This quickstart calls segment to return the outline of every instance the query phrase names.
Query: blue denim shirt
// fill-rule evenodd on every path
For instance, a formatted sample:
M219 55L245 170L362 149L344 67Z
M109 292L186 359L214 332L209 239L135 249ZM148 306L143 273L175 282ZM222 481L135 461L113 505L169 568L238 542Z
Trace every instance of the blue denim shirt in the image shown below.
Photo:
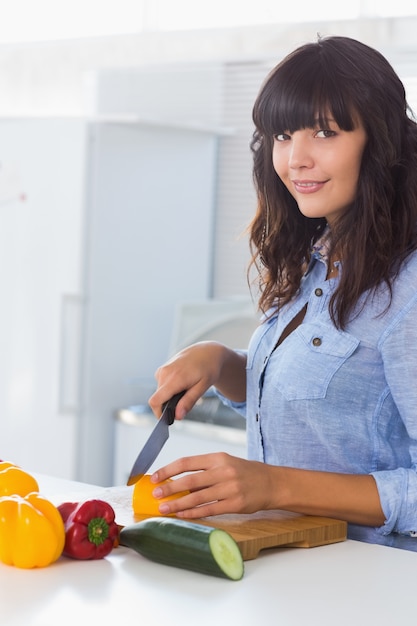
M260 325L251 339L247 353L247 402L242 404L227 402L247 418L248 458L275 465L354 474L371 474L375 479L386 520L380 529L349 524L349 538L417 550L417 481L417 254L412 254L395 281L391 306L386 286L366 301L362 311L358 305L358 314L343 331L336 329L330 318L328 304L338 279L326 280L326 264L314 258L302 282L298 295L288 306ZM287 325L307 303L307 310L303 322L275 349L277 342Z

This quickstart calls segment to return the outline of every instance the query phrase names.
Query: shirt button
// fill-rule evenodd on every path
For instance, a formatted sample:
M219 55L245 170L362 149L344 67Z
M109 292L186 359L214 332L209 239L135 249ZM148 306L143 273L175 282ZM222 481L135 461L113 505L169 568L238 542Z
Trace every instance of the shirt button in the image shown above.
M259 416L257 412L256 417L256 422L260 421L259 420Z
M314 339L313 337L312 343L315 347L319 347L322 343L322 341L319 337L315 337Z
M323 294L323 290L320 288L316 288L314 293L317 297L321 297Z

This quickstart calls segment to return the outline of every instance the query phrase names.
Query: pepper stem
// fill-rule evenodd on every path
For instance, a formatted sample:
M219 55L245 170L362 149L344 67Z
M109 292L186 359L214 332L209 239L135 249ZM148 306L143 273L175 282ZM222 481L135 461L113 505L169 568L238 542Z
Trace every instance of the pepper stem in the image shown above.
M96 518L92 518L88 524L88 538L90 542L97 546L102 544L107 539L109 532L109 526L107 522L102 518L98 517Z

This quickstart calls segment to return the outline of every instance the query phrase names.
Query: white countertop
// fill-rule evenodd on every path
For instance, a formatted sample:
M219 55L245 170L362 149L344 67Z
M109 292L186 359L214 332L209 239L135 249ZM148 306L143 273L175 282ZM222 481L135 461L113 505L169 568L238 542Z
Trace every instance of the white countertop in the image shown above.
M91 561L74 561L63 557L51 566L41 569L25 570L0 564L0 626L73 626L105 623L120 626L184 626L214 626L229 623L233 626L260 626L267 624L285 626L389 626L408 623L415 612L415 577L417 555L411 552L348 540L344 542L316 548L282 548L261 552L257 559L245 562L245 578L236 582L195 573L154 563L123 547L116 548L106 559ZM71 501L71 494L96 497L98 487L37 475L41 493L52 500L64 494Z

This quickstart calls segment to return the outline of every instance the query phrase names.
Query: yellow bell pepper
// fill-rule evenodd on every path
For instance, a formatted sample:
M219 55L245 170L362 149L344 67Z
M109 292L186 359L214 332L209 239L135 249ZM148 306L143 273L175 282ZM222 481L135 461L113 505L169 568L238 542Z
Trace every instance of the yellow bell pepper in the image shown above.
M3 461L0 464L0 497L11 495L16 495L25 496L30 493L39 491L39 487L35 478L14 464Z
M17 495L5 496L0 498L0 560L5 564L27 569L47 566L57 560L62 554L65 542L65 528L60 512L52 503L38 493L31 493L24 497Z

